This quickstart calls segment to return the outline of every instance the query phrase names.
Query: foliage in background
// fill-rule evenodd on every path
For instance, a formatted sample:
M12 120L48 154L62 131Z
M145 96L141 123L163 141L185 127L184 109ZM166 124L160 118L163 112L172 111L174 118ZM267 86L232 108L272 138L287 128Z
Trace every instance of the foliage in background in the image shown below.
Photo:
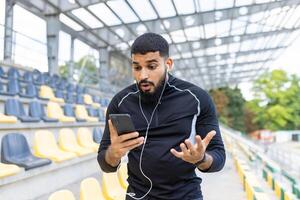
M300 78L295 75L288 75L284 70L272 70L274 71L264 73L255 81L253 86L254 98L253 100L246 102L243 97L240 90L237 88L234 89L227 87L211 90L210 93L215 103L219 118L220 121L237 130L249 133L253 131L261 129L276 130L293 130L300 129L300 88L299 84Z
M294 130L300 128L300 95L299 78L295 75L288 76L286 72L282 70L274 70L271 72L267 72L259 77L255 82L253 87L254 91L255 99L254 99L246 104L247 109L254 113L254 117L253 122L259 126L257 127L272 130Z
M243 131L244 132L245 130L244 119L244 107L245 101L239 88L236 88L224 87L219 89L211 90L210 93L216 106L217 111L219 118L220 121L237 130Z
M95 63L97 62L96 58L93 56L88 56L90 55L82 57L78 62L75 62L74 64L73 75L73 80L77 82L77 83L88 84L92 85L93 84L97 84L98 82L97 74L98 74L97 70L98 70ZM69 72L71 64L72 63L66 63L66 64L59 67L59 72L62 77L68 78L69 76Z

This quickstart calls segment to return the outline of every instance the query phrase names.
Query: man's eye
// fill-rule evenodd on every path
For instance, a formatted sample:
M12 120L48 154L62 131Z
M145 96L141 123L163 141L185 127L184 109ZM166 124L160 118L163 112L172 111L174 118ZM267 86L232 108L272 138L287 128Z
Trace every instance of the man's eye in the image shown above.
M137 66L136 67L135 65L134 70L137 71L141 70L141 67Z
M152 70L156 69L157 65L149 65L148 68Z

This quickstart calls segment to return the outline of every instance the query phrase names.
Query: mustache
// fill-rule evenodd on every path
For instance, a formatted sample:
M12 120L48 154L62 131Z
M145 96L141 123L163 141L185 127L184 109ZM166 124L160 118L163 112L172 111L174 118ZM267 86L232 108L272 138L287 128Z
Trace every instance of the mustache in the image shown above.
M143 81L142 79L139 83L138 81L138 86L141 87L141 84L149 84L153 86L155 86L154 83L145 79Z

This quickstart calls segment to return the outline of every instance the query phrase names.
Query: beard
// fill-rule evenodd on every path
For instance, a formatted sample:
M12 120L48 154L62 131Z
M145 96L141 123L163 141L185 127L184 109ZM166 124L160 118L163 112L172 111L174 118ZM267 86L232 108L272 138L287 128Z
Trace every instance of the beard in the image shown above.
M145 79L138 82L138 88L140 92L142 101L146 103L151 103L156 102L159 98L163 89L166 79L167 70L165 67L165 71L163 75L159 80L156 86L155 85L154 83ZM142 84L148 84L154 86L154 90L152 92L148 91L143 91L141 85Z

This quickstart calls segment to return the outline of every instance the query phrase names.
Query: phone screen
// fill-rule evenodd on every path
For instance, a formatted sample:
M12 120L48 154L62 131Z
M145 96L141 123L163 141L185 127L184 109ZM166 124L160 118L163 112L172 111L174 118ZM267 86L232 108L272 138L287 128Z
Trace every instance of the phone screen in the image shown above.
M129 114L110 114L109 116L112 122L112 123L116 129L118 133L118 135L126 134L127 133L133 132L135 131L135 127L134 127L133 123Z

